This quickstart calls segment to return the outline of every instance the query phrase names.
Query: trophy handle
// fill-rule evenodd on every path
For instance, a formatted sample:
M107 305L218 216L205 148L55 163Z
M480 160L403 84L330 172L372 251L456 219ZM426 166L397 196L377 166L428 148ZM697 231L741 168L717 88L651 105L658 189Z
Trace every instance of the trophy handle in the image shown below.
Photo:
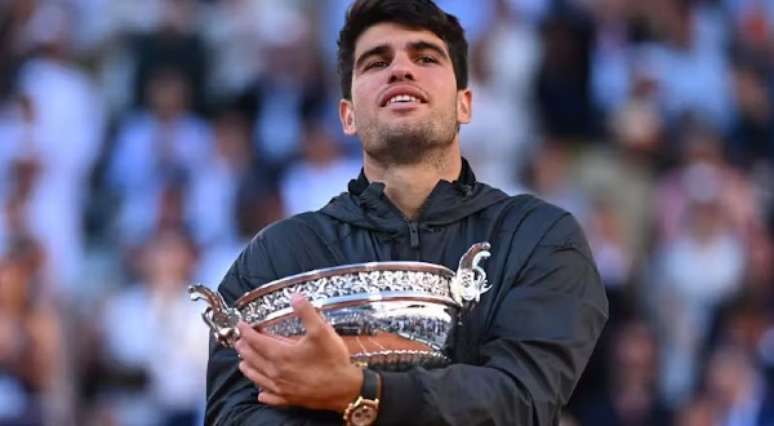
M465 308L469 308L479 301L481 295L491 289L491 285L487 284L486 273L479 263L490 256L490 243L486 242L481 242L472 245L460 259L457 271L450 284L451 295L454 300Z
M188 291L192 300L203 300L208 304L202 313L202 317L204 321L209 327L214 338L220 343L228 347L233 347L240 335L237 325L242 318L241 313L236 309L228 307L221 295L202 285L192 285L188 287Z

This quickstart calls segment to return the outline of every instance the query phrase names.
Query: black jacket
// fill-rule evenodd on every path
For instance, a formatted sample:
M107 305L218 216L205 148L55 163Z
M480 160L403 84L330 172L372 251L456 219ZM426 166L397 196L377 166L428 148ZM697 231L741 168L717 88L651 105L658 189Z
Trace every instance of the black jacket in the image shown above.
M309 270L345 264L372 261L414 260L441 264L455 270L460 257L475 242L490 241L492 256L482 263L493 289L483 295L480 304L466 315L456 333L451 366L435 370L414 369L406 373L384 373L379 425L557 425L560 410L568 401L607 319L607 300L587 244L579 225L569 213L526 194L513 198L476 180L466 163L459 180L452 183L441 181L430 194L416 222L407 222L383 192L383 183L369 183L363 175L349 184L349 191L335 198L320 211L298 215L272 225L261 231L238 257L218 289L230 305L244 293L270 281ZM284 425L341 425L341 417L338 413L272 408L257 403L257 389L238 370L236 352L211 343L207 382L207 424Z

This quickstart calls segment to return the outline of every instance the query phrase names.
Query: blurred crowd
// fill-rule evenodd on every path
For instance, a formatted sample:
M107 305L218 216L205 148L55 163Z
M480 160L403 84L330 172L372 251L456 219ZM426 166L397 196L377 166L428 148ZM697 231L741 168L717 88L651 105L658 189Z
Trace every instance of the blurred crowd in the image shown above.
M198 315L202 307L186 300L185 285L200 281L214 288L243 245L263 226L288 215L319 208L360 172L359 142L340 133L336 108L340 93L335 68L336 40L349 0L5 0L0 3L0 425L201 425L208 333ZM461 18L469 40L475 120L461 131L463 150L479 179L512 193L532 192L573 212L583 224L611 301L611 320L567 411L562 424L582 426L774 426L774 3L770 0L439 0L438 4Z

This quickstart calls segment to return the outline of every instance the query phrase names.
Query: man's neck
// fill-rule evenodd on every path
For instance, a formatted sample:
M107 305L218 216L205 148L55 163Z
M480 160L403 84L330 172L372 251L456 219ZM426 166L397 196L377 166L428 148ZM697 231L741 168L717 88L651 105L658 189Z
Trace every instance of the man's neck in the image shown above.
M385 194L390 200L402 213L407 220L414 220L418 218L420 211L426 200L436 185L441 179L451 182L457 180L461 172L462 163L459 145L456 143L442 152L427 156L426 160L413 164L385 164L364 153L364 173L370 182L381 182L385 184Z

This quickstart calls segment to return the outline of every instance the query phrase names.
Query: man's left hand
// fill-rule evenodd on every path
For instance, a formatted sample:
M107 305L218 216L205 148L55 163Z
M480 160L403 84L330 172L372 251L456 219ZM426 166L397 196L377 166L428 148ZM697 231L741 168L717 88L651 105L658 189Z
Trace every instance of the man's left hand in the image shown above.
M307 299L300 295L295 295L291 302L294 312L301 319L307 334L296 340L265 334L242 322L238 325L241 336L235 347L241 359L239 367L243 374L261 389L257 401L272 406L297 406L311 409L343 412L349 403L356 399L362 385L362 371L350 362L350 354L343 340Z

